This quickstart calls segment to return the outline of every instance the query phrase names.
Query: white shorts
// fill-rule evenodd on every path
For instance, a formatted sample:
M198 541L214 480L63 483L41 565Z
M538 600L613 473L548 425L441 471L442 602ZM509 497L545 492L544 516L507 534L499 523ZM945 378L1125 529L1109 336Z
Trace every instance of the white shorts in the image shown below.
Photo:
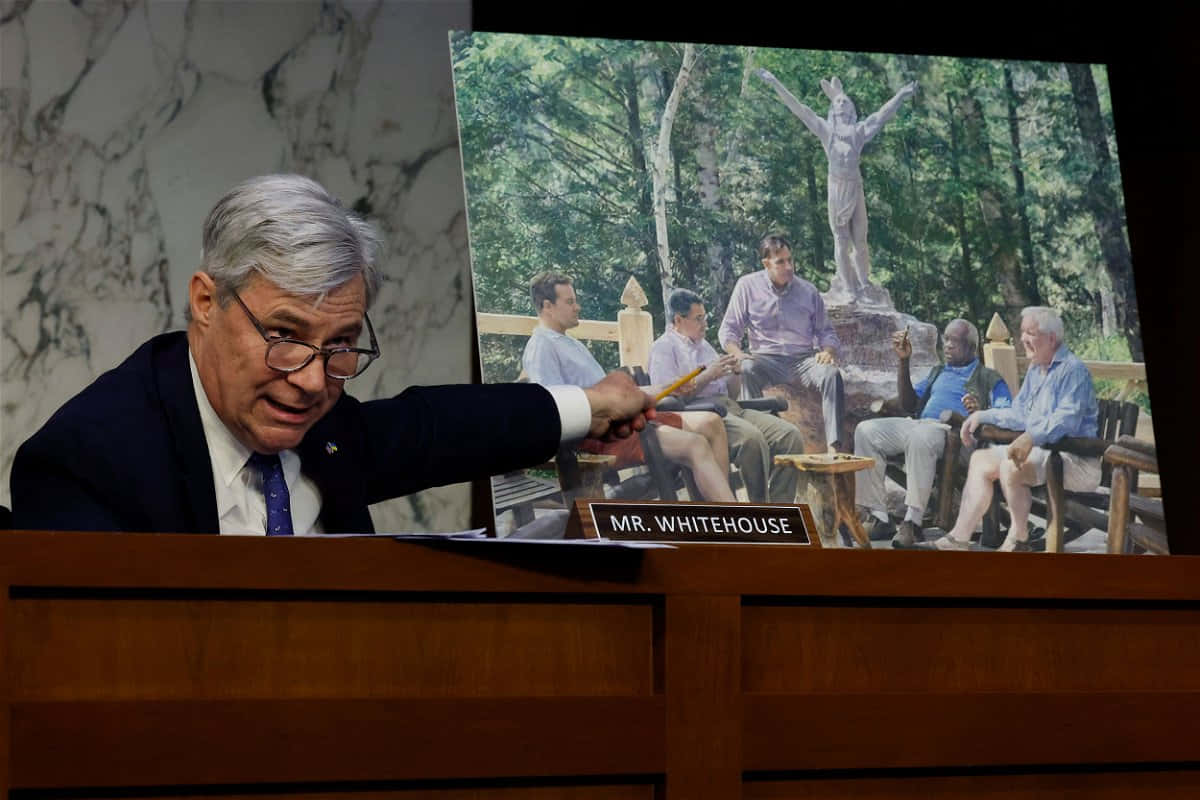
M1101 459L1097 457L1089 458L1066 452L1062 452L1064 488L1069 491L1092 491L1099 486L1101 479ZM1050 451L1034 445L1026 462L1032 465L1035 472L1035 480L1031 485L1043 485L1046 481L1046 469ZM1002 458L1007 458L1008 445L1004 445L1000 447Z

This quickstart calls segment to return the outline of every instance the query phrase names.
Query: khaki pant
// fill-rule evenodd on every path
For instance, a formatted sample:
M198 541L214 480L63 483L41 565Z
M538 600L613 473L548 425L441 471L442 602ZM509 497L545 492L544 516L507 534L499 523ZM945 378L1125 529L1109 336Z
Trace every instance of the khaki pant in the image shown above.
M770 413L742 408L737 402L728 397L702 398L724 406L728 413L723 419L729 442L731 460L741 473L751 502L794 503L799 472L790 466L775 466L772 459L776 455L804 452L803 440L799 430L792 424Z
M935 420L894 417L865 420L855 428L855 455L875 458L874 468L856 472L856 503L874 511L886 511L885 480L886 457L905 454L905 471L907 479L905 504L923 511L928 503L935 477L937 463L943 453L948 426Z

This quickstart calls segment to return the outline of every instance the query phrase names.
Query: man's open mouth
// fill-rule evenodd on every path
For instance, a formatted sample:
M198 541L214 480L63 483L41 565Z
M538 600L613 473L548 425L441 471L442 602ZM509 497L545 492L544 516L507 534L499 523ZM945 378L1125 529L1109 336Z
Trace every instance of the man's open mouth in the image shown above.
M310 410L311 406L298 407L285 404L275 400L267 396L266 400L272 407L284 413L300 416L307 414Z

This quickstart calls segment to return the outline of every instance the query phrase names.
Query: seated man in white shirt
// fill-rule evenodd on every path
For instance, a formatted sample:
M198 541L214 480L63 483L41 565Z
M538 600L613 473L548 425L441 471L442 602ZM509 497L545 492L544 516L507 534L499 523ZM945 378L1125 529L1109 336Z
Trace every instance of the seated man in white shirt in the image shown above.
M751 502L794 503L799 472L791 466L773 466L773 455L804 452L803 436L794 425L769 413L752 409L744 409L734 398L740 391L740 371L738 358L730 353L719 357L714 347L705 339L707 316L702 298L687 289L675 289L667 299L667 308L672 324L652 345L648 370L652 383L667 385L704 365L704 371L677 390L676 394L689 399L703 399L723 406L728 411L723 420L728 437L732 459L739 468Z
M531 381L548 386L562 384L590 387L605 375L604 370L583 343L566 335L566 330L578 326L580 310L571 277L555 272L544 272L532 277L530 284L531 299L540 319L525 348L522 361L524 370ZM735 497L728 483L729 451L725 429L718 414L710 412L686 412L679 414L660 412L656 416L659 440L666 458L689 467L705 500L733 503ZM581 450L616 455L618 467L645 463L637 436L616 442L584 442Z

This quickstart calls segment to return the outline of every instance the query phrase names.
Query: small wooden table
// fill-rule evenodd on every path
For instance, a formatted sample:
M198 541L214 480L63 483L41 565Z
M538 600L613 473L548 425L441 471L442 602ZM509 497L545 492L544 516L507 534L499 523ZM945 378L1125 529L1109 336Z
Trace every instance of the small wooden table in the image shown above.
M580 471L580 497L604 497L603 479L606 472L614 468L617 456L605 454L597 454L578 452L576 456L576 462Z
M800 471L795 498L795 502L808 504L822 529L825 544L837 543L839 523L845 523L857 543L864 548L871 549L869 537L859 521L855 503L855 482L852 473L875 466L874 458L839 453L835 454L788 454L775 456L773 463L790 465Z

